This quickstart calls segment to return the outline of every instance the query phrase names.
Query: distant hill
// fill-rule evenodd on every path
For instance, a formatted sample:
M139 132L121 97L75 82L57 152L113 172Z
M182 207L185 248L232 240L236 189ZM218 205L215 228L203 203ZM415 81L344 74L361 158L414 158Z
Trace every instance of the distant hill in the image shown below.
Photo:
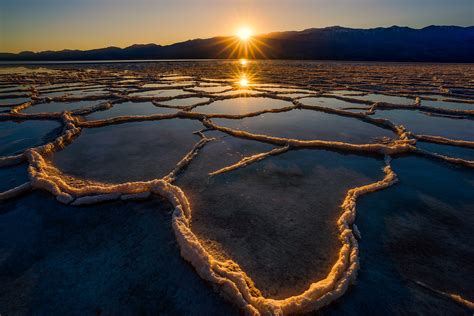
M386 28L355 29L336 26L324 28L314 28L301 31L281 32L255 36L251 42L258 43L259 50L254 50L255 55L248 58L291 59L371 61L430 62L474 62L474 26L468 27L446 26L430 26L420 29L394 26ZM246 57L235 53L231 55L232 47L226 47L236 38L230 37L215 37L207 39L196 39L165 46L153 44L135 45L126 48L110 47L83 51L79 50L46 51L42 52L23 52L18 54L0 53L0 61L65 61L147 59L193 59L216 58L221 59Z

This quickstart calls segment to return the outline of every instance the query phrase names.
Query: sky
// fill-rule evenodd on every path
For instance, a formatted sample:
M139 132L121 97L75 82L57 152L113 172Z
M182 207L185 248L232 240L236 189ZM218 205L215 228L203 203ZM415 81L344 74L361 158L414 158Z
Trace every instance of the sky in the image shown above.
M155 43L164 45L196 38L206 38L221 35L234 35L240 27L247 26L257 34L278 31L301 30L312 27L341 26L363 28L398 25L418 28L430 25L450 25L469 26L474 25L474 0L258 0L128 0L0 0L0 52L36 51L70 49L89 49L113 46L124 47L135 44Z

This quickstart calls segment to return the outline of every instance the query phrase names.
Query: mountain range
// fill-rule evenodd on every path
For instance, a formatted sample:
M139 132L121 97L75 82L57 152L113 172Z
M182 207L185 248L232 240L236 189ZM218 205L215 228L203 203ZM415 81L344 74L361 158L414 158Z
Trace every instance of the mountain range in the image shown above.
M238 58L244 57L262 59L334 60L369 61L424 62L448 62L469 63L474 62L474 26L465 27L453 26L430 26L419 29L395 26L384 28L358 29L335 26L323 28L313 28L300 31L277 32L255 36L250 39L248 47L259 47L250 50L249 55L239 54L238 49L231 53L235 47L243 44L234 36L216 37L205 39L195 39L164 46L155 44L137 44L125 48L111 47L89 50L72 50L11 53L0 53L0 61L65 61L153 59L215 59Z

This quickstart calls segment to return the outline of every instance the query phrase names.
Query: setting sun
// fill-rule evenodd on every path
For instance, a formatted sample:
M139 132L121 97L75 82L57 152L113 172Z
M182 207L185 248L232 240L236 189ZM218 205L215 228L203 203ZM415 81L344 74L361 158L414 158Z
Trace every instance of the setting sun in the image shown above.
M246 27L243 27L238 30L236 35L243 41L245 41L249 40L253 33L252 32L250 28Z

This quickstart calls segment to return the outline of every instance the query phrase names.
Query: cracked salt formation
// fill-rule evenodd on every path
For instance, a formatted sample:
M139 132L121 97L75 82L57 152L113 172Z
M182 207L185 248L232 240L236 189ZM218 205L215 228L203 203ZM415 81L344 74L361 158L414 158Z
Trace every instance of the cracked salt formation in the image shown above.
M149 102L125 102L123 103L114 103L111 108L100 111L95 111L85 116L86 120L101 120L110 119L115 117L128 116L144 116L158 114L170 114L178 112L176 109L157 107L153 103Z
M215 101L207 105L200 106L196 107L192 110L194 112L210 114L219 114L240 115L244 115L248 113L252 113L269 109L280 109L294 106L291 102L275 99L269 98L241 97L239 98L235 98L223 100Z
M223 126L258 134L262 134L286 138L309 140L318 139L322 140L339 141L354 143L370 143L377 142L377 138L386 138L393 139L398 137L393 132L358 120L320 112L307 110L291 110L291 111L279 113L268 113L253 117L239 120L223 119L212 119L216 124Z
M474 141L474 121L469 119L459 119L426 114L418 111L394 110L387 110L385 111L377 111L374 117L389 119L391 121L396 124L401 125L416 134L422 134L446 137L452 139L470 141Z
M65 111L73 111L82 109L90 107L95 105L99 102L93 101L75 101L71 102L59 102L39 103L35 104L20 111L20 113L30 114L35 113L59 113Z
M344 155L322 151L301 150L274 156L229 173L212 176L211 182L201 178L188 177L186 173L177 183L190 198L190 202L193 208L193 220L191 228L198 236L213 255L236 261L249 276L264 296L277 299L281 299L304 292L314 280L324 279L337 259L339 246L338 231L335 224L341 213L340 207L348 190L353 187L369 184L383 177L381 161L363 157ZM192 176L194 167L200 168L199 164L188 167Z
M0 156L0 166L6 167L28 161L30 181L1 194L0 198L8 203L33 189L48 191L59 203L70 204L67 209L115 200L144 200L160 195L174 205L171 222L182 258L190 262L199 276L214 286L216 290L246 313L279 315L315 311L341 297L356 279L359 266L359 240L371 227L354 226L358 197L395 185L397 178L390 165L391 156L421 156L437 164L443 163L458 166L463 170L474 167L474 161L427 152L416 141L468 150L474 147L474 142L437 136L433 135L414 134L410 129L372 116L398 109L413 114L423 113L431 118L443 116L457 117L455 121L470 120L473 111L424 106L417 97L436 94L446 100L457 99L470 104L474 99L469 83L474 79L474 74L467 65L368 65L364 64L304 62L304 72L301 63L288 63L283 61L259 62L258 82L273 82L266 84L251 84L249 89L234 84L233 89L219 95L193 91L200 87L235 83L235 68L232 62L208 61L184 63L171 62L119 64L110 69L102 65L96 69L77 69L36 71L27 68L4 73L0 68L0 87L10 87L20 83L33 86L60 84L72 86L61 90L73 93L73 97L53 98L53 101L106 101L73 113L22 114L21 112L43 98L32 88L32 100L0 115L0 125L13 119L31 121L55 118L63 123L63 135L43 146L19 151L17 155ZM335 258L324 278L306 279L300 276L289 280L295 287L271 278L268 271L253 273L258 262L240 262L227 260L229 250L215 242L196 236L192 226L196 222L194 201L213 195L209 190L194 197L192 192L215 186L222 178L238 182L255 176L251 171L278 160L284 166L296 163L284 157L296 157L310 151L313 160L323 153L328 155L355 154L344 157L344 163L348 163L348 157L371 161L385 157L384 176L380 174L364 185L347 189L333 225L340 246L331 248ZM110 108L114 105L129 101L178 102L193 97L210 97L209 104L225 99L232 99L241 95L265 97L290 103L288 108L270 109L238 115L190 112L192 105L174 114L126 115L104 120L84 121L83 116ZM217 118L229 118L221 121L240 123L273 115L291 115L297 113L316 113L338 119L350 128L361 124L365 139L362 144L353 139L346 142L320 139L322 134L332 138L352 136L352 131L340 131L336 125L325 131L319 120L317 139L303 140L304 134L292 130L302 124L297 121L287 127L295 138L283 138L233 129L216 124ZM354 104L353 108L341 109L305 105L290 94L271 90L277 88L304 91ZM89 154L95 166L85 166L76 160L76 168L82 175L59 168L54 159L74 160L74 151L84 151L88 139L98 147L91 147ZM138 96L133 93L172 93L168 88L148 90L140 86L165 79L173 86L195 77L195 85L169 96ZM457 289L448 291L429 283L425 289L426 302L431 302L433 295L443 296L459 304L472 301ZM91 84L100 85L107 91L106 95L83 94ZM129 126L156 126L164 129L164 135L138 127L133 133L126 133ZM225 215L245 199L229 206L219 198L214 204L223 205L218 215ZM407 104L392 104L393 99L381 95L380 91L414 101ZM370 303L383 311L393 301L384 299ZM381 103L356 98L371 94L381 96ZM140 84L117 85L121 79L133 79ZM326 94L344 89L354 92L347 95ZM159 148L149 146L155 141L171 142ZM380 130L389 133L391 137L375 138ZM364 296L381 293L379 286ZM150 181L129 182L142 176ZM187 187L186 195L174 182ZM279 185L285 185L286 178L277 178ZM315 165L331 164L331 158ZM122 141L116 141L116 134L121 132ZM281 215L281 219L292 215L290 211ZM246 231L235 231L230 239ZM180 69L179 73L170 74L170 69ZM363 168L367 163L358 163L355 168ZM380 172L380 166L366 172ZM243 186L241 192L251 191L248 186ZM259 200L267 210L272 203L263 203ZM94 130L105 137L94 137ZM105 154L101 162L99 149ZM233 196L240 190L233 190L229 182ZM363 311L366 306L358 306L357 310ZM246 212L251 214L254 208L247 208ZM332 305L330 311L336 310L338 305ZM316 189L325 189L326 182ZM272 253L279 258L286 254ZM413 280L418 286L423 280ZM95 179L89 175L96 170ZM269 217L277 224L279 219ZM444 128L440 120L439 131ZM184 149L181 143L190 144ZM203 219L198 224L207 225ZM273 131L270 123L266 128Z
M57 121L38 120L16 121L0 121L0 157L3 156L18 154L29 148L45 144L51 141L60 134L61 123Z
M392 161L392 165L400 180L398 184L387 189L367 196L358 203L358 213L356 222L363 235L363 239L360 243L360 257L361 271L353 291L349 291L333 309L326 308L322 313L332 315L348 314L356 310L367 312L382 311L387 314L420 314L467 315L472 313L472 309L452 299L437 294L428 289L419 286L416 282L421 282L434 289L448 293L454 293L472 302L473 296L471 265L474 254L471 231L473 222L472 201L474 179L472 171L452 167L425 159L409 157ZM371 304L367 305L367 298L370 294Z
M192 133L204 127L198 121L174 119L151 122L140 122L94 128L84 129L74 142L61 151L57 152L52 158L55 165L63 172L81 178L110 183L114 183L149 180L165 176L173 169L176 164L193 146L200 138Z

